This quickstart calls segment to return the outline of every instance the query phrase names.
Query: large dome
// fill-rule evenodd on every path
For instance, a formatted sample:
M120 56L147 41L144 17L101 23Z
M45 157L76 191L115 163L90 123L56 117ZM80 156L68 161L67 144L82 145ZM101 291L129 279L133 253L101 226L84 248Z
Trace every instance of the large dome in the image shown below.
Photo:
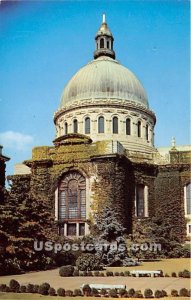
M74 101L86 100L91 100L110 99L132 101L140 104L148 108L148 102L146 93L143 87L140 82L132 72L123 66L117 61L107 56L101 56L96 59L92 61L78 71L71 79L66 86L63 92L61 99L61 103L60 108L67 106Z

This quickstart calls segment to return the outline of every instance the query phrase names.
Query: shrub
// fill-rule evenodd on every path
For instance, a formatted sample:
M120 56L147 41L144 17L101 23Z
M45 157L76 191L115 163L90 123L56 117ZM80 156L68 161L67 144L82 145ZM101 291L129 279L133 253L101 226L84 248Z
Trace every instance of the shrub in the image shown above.
M74 270L73 275L74 277L78 277L79 275L79 270Z
M119 276L119 272L114 272L114 276Z
M20 285L16 280L12 279L11 281L10 279L9 287L11 292L13 292L18 293L20 289Z
M76 265L79 270L84 271L100 270L100 261L97 256L93 255L95 254L86 253L81 255L80 255L76 261Z
M135 292L134 297L139 298L143 298L143 296L140 290L136 291Z
M170 277L166 272L164 277Z
M50 287L48 292L50 296L56 296L56 292L54 288Z
M101 289L100 293L103 297L104 296L107 294L107 290L105 289Z
M163 297L162 291L158 290L156 290L154 294L155 298L159 298Z
M189 270L187 270L185 269L182 273L182 277L185 278L190 278L190 274Z
M67 252L61 252L57 253L54 259L56 263L57 266L60 267L66 265L74 265L75 263L75 257L73 253L71 252L65 251Z
M125 271L124 274L124 276L130 276L130 271Z
M0 292L5 292L7 286L5 285L7 284L0 284Z
M26 286L22 285L21 287L20 285L20 293L26 293Z
M183 277L183 272L179 271L181 272L178 272L178 277Z
M95 271L94 274L95 277L99 277L100 276L100 272L99 271Z
M152 298L153 294L153 291L150 289L145 289L144 294L145 298Z
M119 295L122 297L124 297L127 293L128 292L124 289L120 289L119 291Z
M75 289L74 292L74 296L82 296L82 293L80 289Z
M92 288L91 291L91 295L93 296L97 296L99 293L97 289L96 288Z
M93 275L92 271L88 271L87 274L87 276L92 277Z
M160 291L162 292L162 297L167 297L167 292L164 290Z
M171 275L173 277L177 277L176 272L172 272Z
M11 291L9 286L6 286L5 289L4 293L5 291L6 293L11 292Z
M83 275L84 277L87 276L87 271L83 271Z
M135 295L135 291L132 287L131 289L129 289L128 293L129 297L133 297Z
M119 276L120 274L120 276L124 276L124 272L120 272Z
M69 290L66 290L65 295L69 297L72 297L73 295L73 291Z
M113 276L113 272L111 271L106 271L106 276L109 276L107 277L112 276Z
M42 295L48 295L48 292L50 288L50 284L46 283L44 283L40 285L39 288L38 293Z
M171 291L171 296L176 297L180 296L178 295L178 291L174 289L172 290Z
M83 294L86 296L90 296L91 292L91 290L90 286L86 284L86 285L83 286L82 291L83 289Z
M62 266L59 270L59 275L62 277L71 277L73 275L74 271L74 267L70 265L66 265L68 266Z
M26 292L29 293L34 293L34 285L32 284L28 284L26 287Z
M181 290L180 288L179 295L179 296L186 297L190 296L189 295L189 293L188 289L184 288L182 288Z
M118 297L117 292L115 289L111 289L110 291L109 289L109 296L112 298L117 298Z
M57 295L63 297L65 296L65 289L61 288L60 287L57 291Z
M34 285L33 290L34 293L38 293L39 289L39 285Z
M105 277L105 275L102 271L99 276L101 277Z

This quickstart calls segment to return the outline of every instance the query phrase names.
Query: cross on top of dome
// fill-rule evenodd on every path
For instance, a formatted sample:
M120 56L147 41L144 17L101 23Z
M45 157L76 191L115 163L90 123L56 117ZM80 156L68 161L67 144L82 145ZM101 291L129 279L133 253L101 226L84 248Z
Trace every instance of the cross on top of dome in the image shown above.
M102 23L97 33L95 38L96 42L96 50L94 53L94 57L95 59L101 56L108 56L114 59L115 59L115 53L113 50L113 43L114 39L112 34L106 22L106 18L105 14L103 14Z

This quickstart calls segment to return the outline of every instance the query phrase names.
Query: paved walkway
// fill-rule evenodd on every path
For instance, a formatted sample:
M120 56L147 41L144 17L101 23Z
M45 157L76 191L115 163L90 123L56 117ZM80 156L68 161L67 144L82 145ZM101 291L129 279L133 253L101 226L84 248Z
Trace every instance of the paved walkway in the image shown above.
M172 289L178 289L185 288L190 289L190 280L185 278L161 277L157 278L143 277L138 278L134 277L60 277L58 272L60 270L56 269L54 270L43 271L37 272L33 272L25 274L20 275L0 276L0 284L3 283L9 284L10 279L15 279L21 284L26 284L30 283L35 284L40 284L47 281L50 285L56 289L62 287L68 290L69 289L73 290L80 287L84 283L116 284L124 284L128 287L126 289L133 288L136 290L140 290L143 292L145 288L151 288L154 292L157 288L161 290L163 289L170 293Z

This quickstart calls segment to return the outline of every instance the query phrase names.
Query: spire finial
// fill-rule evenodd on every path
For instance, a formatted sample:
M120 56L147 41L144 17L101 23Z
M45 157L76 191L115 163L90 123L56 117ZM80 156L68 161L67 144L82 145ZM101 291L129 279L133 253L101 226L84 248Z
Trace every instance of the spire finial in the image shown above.
M102 19L102 23L106 23L106 16L107 15L103 14Z
M176 141L175 137L172 137L171 144L174 149L176 146Z

